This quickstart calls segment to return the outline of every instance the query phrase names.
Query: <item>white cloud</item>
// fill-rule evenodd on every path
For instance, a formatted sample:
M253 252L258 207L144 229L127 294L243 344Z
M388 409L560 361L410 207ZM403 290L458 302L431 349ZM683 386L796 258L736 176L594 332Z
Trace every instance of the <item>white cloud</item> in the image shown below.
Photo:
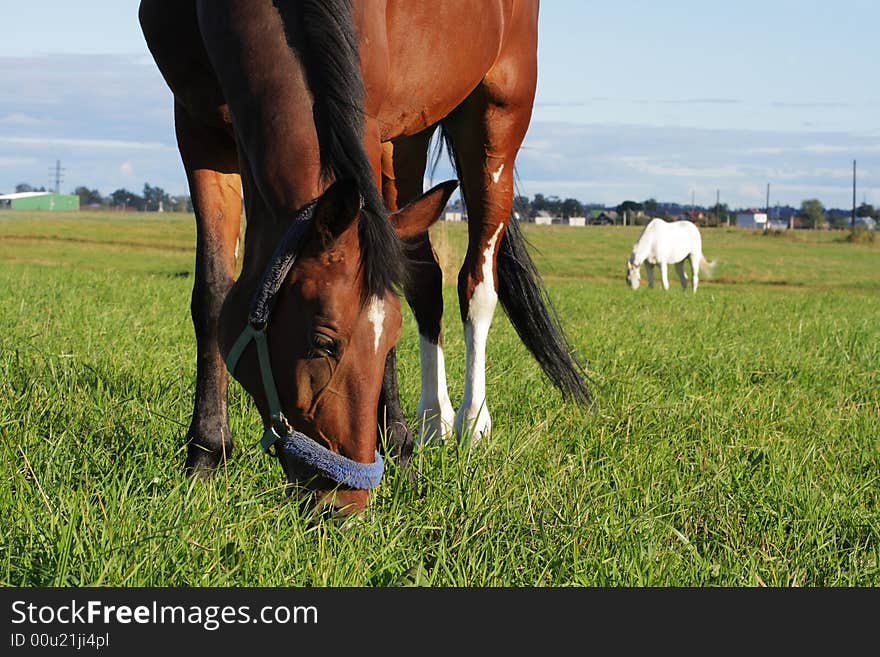
M756 184L743 184L735 188L735 192L742 201L741 205L746 206L758 206L762 207L766 202L766 188Z
M0 144L8 144L14 146L43 148L48 147L66 147L76 149L88 149L127 150L176 151L175 147L157 142L144 142L104 139L73 138L57 137L0 137Z
M798 204L804 198L817 196L829 207L847 207L851 202L851 164L858 158L858 196L880 206L880 130L873 123L870 132L799 130L800 119L787 120L783 129L764 131L680 125L690 117L702 117L707 125L738 126L764 109L777 117L790 117L795 109L723 97L725 92L709 91L704 98L588 98L583 103L567 102L555 112L548 102L538 106L515 166L521 193L555 195L614 205L626 199L690 202L693 194L701 205L714 203L717 189L731 207L763 206L767 183L771 183L771 202ZM50 56L0 59L0 88L17 90L14 94L0 94L0 191L19 183L46 184L48 170L59 158L65 168L65 185L95 187L105 194L123 186L137 190L145 181L177 194L188 187L174 137L171 94L150 57L141 54L128 56ZM849 125L848 109L818 102L820 112L811 117L825 125ZM583 104L604 109L617 123L586 123ZM443 157L432 180L446 180L452 173ZM701 106L699 114L686 113L688 103ZM540 120L542 116L564 118L569 122Z
M798 149L790 147L767 146L761 147L735 149L730 150L730 155L741 155L745 156L754 155L780 155L786 153L796 152Z
M36 164L36 158L20 157L0 157L0 167L15 167L15 168L23 166Z
M39 125L43 122L37 118L21 112L14 112L1 117L0 118L0 125L9 126L32 126Z
M741 178L748 174L736 165L726 165L710 167L704 166L703 167L664 163L659 156L651 156L640 155L636 156L623 156L608 159L612 161L615 160L621 164L637 172L653 176L669 176L677 178Z
M842 145L820 144L808 145L803 148L804 152L826 154L835 154L839 153L843 154L858 153L880 153L880 142L873 144L864 144Z
M568 196L573 195L583 201L615 205L628 198L639 200L647 198L690 204L692 198L702 206L714 204L717 192L732 207L764 206L767 184L771 183L771 203L798 205L803 198L817 196L829 207L849 207L851 199L852 160L858 156L858 194L870 203L880 204L875 191L880 184L880 162L877 136L840 132L833 133L791 132L704 129L673 126L574 124L534 121L517 161L517 172L530 188L522 193Z

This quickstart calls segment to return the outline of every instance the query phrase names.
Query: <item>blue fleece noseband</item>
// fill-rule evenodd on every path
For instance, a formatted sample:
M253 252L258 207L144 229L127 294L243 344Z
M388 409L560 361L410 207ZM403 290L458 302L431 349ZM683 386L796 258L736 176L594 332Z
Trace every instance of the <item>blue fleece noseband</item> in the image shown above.
M292 429L280 435L273 426L264 433L261 444L266 452L271 445L318 473L340 484L357 489L372 489L380 483L384 470L384 463L380 454L376 450L373 463L364 463L356 462L324 447L308 436L298 431Z
M377 449L373 463L359 463L325 447L310 437L292 428L283 414L272 371L266 336L266 332L277 292L296 261L299 244L311 221L315 205L314 201L297 212L290 227L278 246L253 297L247 325L225 359L228 371L234 375L235 368L244 350L252 340L256 344L262 381L270 411L270 424L259 443L266 454L274 447L315 472L340 484L357 489L371 489L378 485L384 473L384 462Z

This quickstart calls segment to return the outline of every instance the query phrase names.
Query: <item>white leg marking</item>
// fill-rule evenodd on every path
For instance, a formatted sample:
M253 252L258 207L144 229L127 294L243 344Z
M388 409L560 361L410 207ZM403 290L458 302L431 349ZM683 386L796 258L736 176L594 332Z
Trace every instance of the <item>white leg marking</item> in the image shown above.
M497 184L499 181L505 165L502 163L497 170L493 173L491 175L493 182Z
M417 440L420 444L429 441L443 439L453 431L454 413L448 393L443 349L439 344L435 344L420 335L419 345L421 373L421 392L417 410L417 415L420 428Z
M486 405L485 358L487 337L497 302L492 266L497 240L505 224L501 223L488 243L483 255L482 281L476 286L469 302L467 318L464 327L464 332L466 351L466 366L463 397L461 405L456 413L454 430L460 440L469 436L473 442L483 436L488 436L491 430L491 419Z
M370 300L367 311L367 316L369 320L373 325L374 331L374 351L378 352L380 341L382 335L385 316L384 300L374 295Z

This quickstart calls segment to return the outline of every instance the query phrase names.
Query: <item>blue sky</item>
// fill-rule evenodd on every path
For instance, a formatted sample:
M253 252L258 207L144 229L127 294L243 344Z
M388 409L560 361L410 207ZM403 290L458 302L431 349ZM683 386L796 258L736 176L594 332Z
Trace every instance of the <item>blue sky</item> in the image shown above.
M580 0L544 0L540 10L539 85L532 123L517 164L521 193L541 193L613 205L626 199L713 203L717 193L733 207L763 206L769 182L772 202L797 205L805 198L818 197L829 207L850 207L852 192L852 160L858 160L858 199L880 206L880 93L876 74L880 4L877 0L802 1L777 0L726 2L684 0L664 3L634 0L597 3ZM62 191L86 184L108 194L121 186L139 192L145 181L179 194L187 186L173 137L170 94L151 60L137 23L137 0L90 0L84 3L0 1L5 26L0 51L0 191L8 191L20 182L46 186L56 158L65 167Z

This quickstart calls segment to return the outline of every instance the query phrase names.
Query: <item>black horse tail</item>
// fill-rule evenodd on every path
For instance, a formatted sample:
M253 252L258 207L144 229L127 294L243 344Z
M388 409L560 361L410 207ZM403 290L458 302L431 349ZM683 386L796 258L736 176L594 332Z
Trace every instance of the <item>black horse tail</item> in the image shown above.
M501 305L523 343L536 360L545 374L562 393L565 398L588 404L591 400L584 369L570 345L561 326L558 316L537 269L528 251L527 244L516 216L512 214L502 238L497 259L498 294Z
M588 405L591 401L584 368L570 345L542 279L530 255L527 241L522 233L514 208L502 237L497 258L498 297L501 305L521 340L546 375L561 392L564 397ZM432 178L445 148L450 164L458 175L458 168L451 138L441 123L440 137L434 144Z

